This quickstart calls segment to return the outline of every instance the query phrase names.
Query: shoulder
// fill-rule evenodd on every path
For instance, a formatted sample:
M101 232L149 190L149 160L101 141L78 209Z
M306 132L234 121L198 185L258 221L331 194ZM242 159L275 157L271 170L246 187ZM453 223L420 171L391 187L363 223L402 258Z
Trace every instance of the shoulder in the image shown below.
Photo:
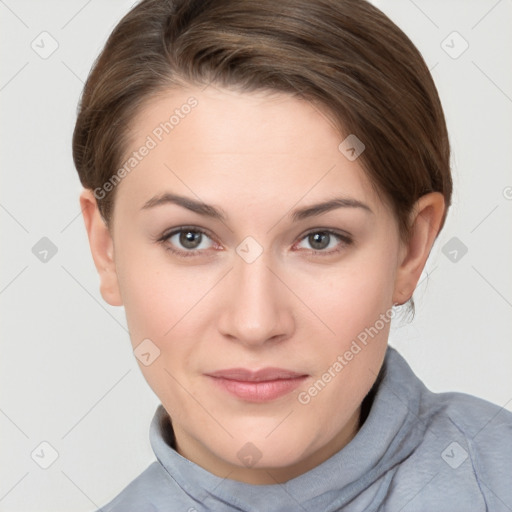
M490 510L512 510L512 412L503 407L472 395L458 392L435 393L429 390L397 352L389 351L389 367L391 371L386 374L392 392L397 398L396 407L406 406L411 427L408 436L416 439L416 445L394 470L390 491L390 506L386 511L403 509L418 512L465 510L482 512Z
M170 487L170 477L163 469L159 462L156 461L151 464L138 476L131 482L112 500L100 508L97 512L139 512L143 510L146 512L160 511L162 502L166 502L168 507L173 497L168 495Z
M483 450L489 452L499 451L501 454L505 451L512 451L512 413L504 407L500 406L478 397L458 392L451 392L447 393L429 393L422 402L421 406L425 414L434 425L444 426L448 429L449 425L455 430L468 441L471 449L479 452ZM512 456L509 461L512 465Z
M412 459L418 464L425 463L432 471L432 483L427 487L446 497L453 495L453 502L473 510L502 510L503 503L512 508L512 488L511 484L512 466L512 413L503 407L477 397L459 392L434 393L428 391L423 394L420 404L419 420L424 423L425 435Z
M424 405L431 408L434 403L434 416L439 415L447 416L460 430L472 437L475 436L485 429L493 430L498 429L510 430L512 427L512 412L503 407L472 395L459 392L448 392L444 393L429 393L429 397L425 401Z
M502 407L477 397L462 393L449 393L433 394L437 399L437 403L439 408L433 416L433 421L444 422L450 422L454 429L458 431L467 444L469 456L473 465L477 478L499 480L499 473L506 470L508 475L512 475L512 412Z
M400 399L403 403L407 403L409 409L417 418L418 422L426 428L426 432L442 435L453 435L467 440L473 450L512 450L512 412L505 408L506 404L501 406L475 396L460 392L453 392L435 393L428 389L398 352L390 347L389 352L389 360L393 375L388 379L395 394L400 395ZM512 456L509 461L512 465Z

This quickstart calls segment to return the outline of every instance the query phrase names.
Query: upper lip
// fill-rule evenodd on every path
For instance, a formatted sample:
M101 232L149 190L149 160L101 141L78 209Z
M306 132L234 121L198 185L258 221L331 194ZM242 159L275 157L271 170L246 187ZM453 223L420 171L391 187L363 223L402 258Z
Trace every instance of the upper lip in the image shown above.
M257 370L253 370L242 368L236 368L224 369L208 373L207 375L213 377L239 381L249 382L268 381L284 379L291 379L306 376L306 374L296 372L280 368L268 367Z

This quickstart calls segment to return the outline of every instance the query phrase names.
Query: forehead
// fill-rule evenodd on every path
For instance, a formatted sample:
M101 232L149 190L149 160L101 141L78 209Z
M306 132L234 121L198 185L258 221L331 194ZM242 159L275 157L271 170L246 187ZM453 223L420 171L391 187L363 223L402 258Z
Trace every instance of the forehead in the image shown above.
M133 152L139 153L132 162L134 166L118 187L138 196L141 202L151 194L160 192L167 186L196 193L202 198L245 194L247 198L264 195L277 201L283 201L283 194L287 194L295 201L308 194L312 200L325 197L326 191L354 194L371 202L379 201L357 159L352 161L338 148L346 135L340 134L329 119L318 107L303 99L275 91L241 92L209 86L202 90L198 88L172 89L147 101L129 126L129 142L124 162L128 161Z

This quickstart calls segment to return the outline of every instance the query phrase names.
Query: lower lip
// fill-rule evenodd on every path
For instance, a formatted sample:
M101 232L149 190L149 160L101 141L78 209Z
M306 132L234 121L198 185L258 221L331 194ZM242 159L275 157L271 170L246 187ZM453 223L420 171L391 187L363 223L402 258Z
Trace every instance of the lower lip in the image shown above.
M243 400L253 402L264 402L274 400L291 392L303 383L307 376L303 376L295 378L266 381L251 382L245 381L239 381L217 377L210 377L216 384L231 394Z

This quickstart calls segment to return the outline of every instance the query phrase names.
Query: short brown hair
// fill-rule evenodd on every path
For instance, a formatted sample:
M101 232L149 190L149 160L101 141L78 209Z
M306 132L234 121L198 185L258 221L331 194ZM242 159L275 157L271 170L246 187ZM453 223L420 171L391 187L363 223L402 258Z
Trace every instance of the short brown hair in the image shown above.
M443 225L451 198L450 150L444 115L434 82L420 53L406 35L382 12L364 0L141 0L116 26L95 63L84 87L73 137L73 157L82 185L94 190L109 180L124 159L130 122L146 101L169 88L212 83L245 91L273 90L297 95L324 107L342 134L354 134L366 145L359 161L373 184L394 211L402 236L407 237L409 215L416 200L427 192L438 191L444 195L446 208ZM100 212L108 226L111 219L116 188L97 202Z

